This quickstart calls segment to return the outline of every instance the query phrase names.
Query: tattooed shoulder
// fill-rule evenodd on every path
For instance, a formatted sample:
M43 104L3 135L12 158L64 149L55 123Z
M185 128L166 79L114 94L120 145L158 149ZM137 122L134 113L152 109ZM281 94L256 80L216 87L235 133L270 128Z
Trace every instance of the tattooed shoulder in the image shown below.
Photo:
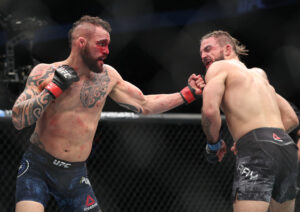
M29 76L27 80L27 86L37 86L41 85L42 82L47 79L53 74L55 70L53 66L49 66L51 67L46 68L46 70L41 68L37 68L33 69Z

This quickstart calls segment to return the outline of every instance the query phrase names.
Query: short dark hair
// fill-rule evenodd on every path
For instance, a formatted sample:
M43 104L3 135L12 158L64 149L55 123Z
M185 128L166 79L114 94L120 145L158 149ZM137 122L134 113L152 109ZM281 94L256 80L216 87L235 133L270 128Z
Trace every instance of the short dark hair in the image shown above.
M238 40L231 36L228 32L221 30L215 30L205 35L201 38L200 43L200 45L202 41L208 38L212 37L216 38L219 44L219 45L223 47L224 45L229 44L233 47L233 49L237 56L244 55L248 55L248 51L245 46L241 44Z
M110 33L112 30L110 24L106 21L96 16L96 17L91 16L87 15L83 15L78 21L74 22L72 27L69 31L68 34L68 38L70 45L71 46L73 38L73 33L76 28L80 25L86 23L91 24L95 26L99 26L103 28L105 30Z

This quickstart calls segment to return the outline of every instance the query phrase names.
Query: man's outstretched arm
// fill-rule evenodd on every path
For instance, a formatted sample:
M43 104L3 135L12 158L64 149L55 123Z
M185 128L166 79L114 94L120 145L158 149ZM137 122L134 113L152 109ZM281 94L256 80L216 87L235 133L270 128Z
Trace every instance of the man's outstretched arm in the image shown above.
M138 113L145 114L153 114L165 112L185 103L187 104L192 102L202 94L202 90L205 85L204 81L200 75L192 74L188 81L188 86L184 88L179 92L168 94L164 94L144 95L141 90L132 84L124 80L119 76L120 79L110 94L110 97L120 105L128 109Z

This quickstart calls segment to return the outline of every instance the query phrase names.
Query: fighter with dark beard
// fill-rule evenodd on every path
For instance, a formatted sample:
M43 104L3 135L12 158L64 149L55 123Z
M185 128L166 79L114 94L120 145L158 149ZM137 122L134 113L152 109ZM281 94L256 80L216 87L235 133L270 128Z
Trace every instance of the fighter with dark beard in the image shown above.
M86 161L91 151L93 140L104 104L108 96L121 105L138 113L146 114L161 113L183 104L192 102L201 92L205 84L202 78L193 74L188 81L189 85L180 92L169 94L145 95L135 86L124 80L114 68L104 63L109 53L110 35L111 29L109 23L97 17L83 16L80 20L74 23L69 35L71 50L69 57L65 60L51 64L39 64L31 71L24 90L14 104L12 118L14 126L19 130L31 125L36 124L34 131L30 139L31 144L23 156L17 177L16 196L16 212L22 212L44 211L50 195L53 195L62 211L101 211L87 175Z

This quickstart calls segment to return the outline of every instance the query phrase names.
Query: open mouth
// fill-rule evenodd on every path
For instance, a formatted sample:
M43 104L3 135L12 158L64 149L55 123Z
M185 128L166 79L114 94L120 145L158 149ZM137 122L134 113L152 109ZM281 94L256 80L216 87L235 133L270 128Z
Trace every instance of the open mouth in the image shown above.
M209 67L213 62L211 59L212 58L204 58L203 62L205 67L206 67L207 70Z
M103 64L105 59L107 58L105 57L99 57L97 61L99 61L97 62Z

